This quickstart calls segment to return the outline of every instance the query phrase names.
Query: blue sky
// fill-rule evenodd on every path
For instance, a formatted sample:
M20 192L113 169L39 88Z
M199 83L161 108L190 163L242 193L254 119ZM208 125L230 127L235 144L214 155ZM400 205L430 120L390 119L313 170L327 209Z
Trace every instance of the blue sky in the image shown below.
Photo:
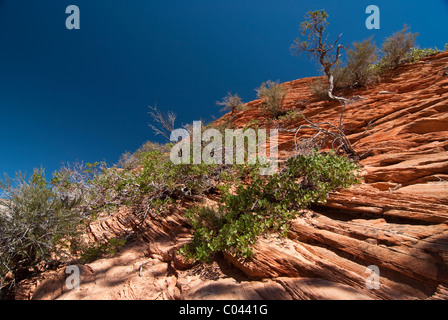
M299 33L299 24L307 11L325 8L330 15L330 39L343 32L341 40L343 44L365 39L373 35L378 46L384 38L401 29L404 23L420 34L417 40L418 46L443 48L447 39L448 0L414 1L361 1L237 0L174 0L170 1L140 0L0 0L0 172L13 176L17 170L31 172L34 167L46 167L47 178L65 162L82 161L86 162L103 161L115 163L124 151L134 151L147 140L163 141L149 129L148 106L156 103L161 110L172 110L178 114L178 126L200 119L209 121L221 115L216 104L228 91L239 94L246 102L255 99L255 88L268 79L286 81L319 74L317 64L304 56L298 57L290 54L289 47ZM366 6L376 4L381 10L381 30L368 30L365 26ZM77 5L81 13L81 30L68 30L65 26L66 6Z

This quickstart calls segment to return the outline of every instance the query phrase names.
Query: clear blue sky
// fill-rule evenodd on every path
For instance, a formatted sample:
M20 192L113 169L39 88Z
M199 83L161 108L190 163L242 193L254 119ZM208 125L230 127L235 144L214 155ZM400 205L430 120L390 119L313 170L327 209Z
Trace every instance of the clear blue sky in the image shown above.
M157 104L161 110L172 110L178 114L178 126L200 119L209 120L221 114L215 103L229 91L237 93L247 102L255 98L255 88L268 79L286 81L319 74L317 65L305 56L297 57L290 54L289 47L298 34L300 22L307 11L325 8L330 15L330 38L342 33L341 43L364 40L374 34L374 40L379 46L385 37L401 29L405 22L411 27L411 31L420 33L417 42L422 47L443 47L447 41L448 0L415 1L355 0L347 1L269 0L174 0L170 1L150 0L0 0L0 175L4 172L13 177L17 170L31 172L34 167L46 167L47 178L64 162L83 161L87 162L104 161L115 163L124 151L134 151L147 140L160 141L147 125L150 121L147 106ZM379 6L381 13L381 30L367 30L365 8L371 4ZM81 30L66 30L66 7L73 4L79 6L81 14Z

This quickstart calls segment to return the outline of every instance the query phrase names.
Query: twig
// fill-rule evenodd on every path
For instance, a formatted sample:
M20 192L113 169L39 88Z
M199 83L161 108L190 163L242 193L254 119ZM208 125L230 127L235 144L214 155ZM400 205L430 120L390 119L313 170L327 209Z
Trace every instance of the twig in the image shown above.
M361 141L361 140L365 135L367 132L370 126L373 121L372 119L367 125L365 130L361 136L356 143L351 146L354 147Z
M399 184L393 188L389 188L389 190L390 192L395 191L403 186L400 184Z

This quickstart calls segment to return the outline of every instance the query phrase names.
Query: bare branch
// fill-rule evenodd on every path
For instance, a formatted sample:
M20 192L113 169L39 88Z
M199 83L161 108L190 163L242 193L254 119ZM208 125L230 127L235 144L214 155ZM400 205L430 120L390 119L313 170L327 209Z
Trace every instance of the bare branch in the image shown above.
M168 111L167 114L163 114L157 107L157 105L153 106L155 107L149 106L151 111L148 112L151 116L156 125L151 124L147 125L154 131L156 135L161 135L165 137L169 142L171 133L174 129L174 125L176 117L176 114L171 111Z
M312 129L317 131L317 134L311 138L311 145L314 146L317 144L317 138L323 135L331 139L333 148L336 142L340 143L336 149L336 152L343 151L349 156L354 158L358 156L351 143L344 133L342 129L336 126L329 122L314 123L307 119L304 115L303 119L309 124L302 125L295 129L287 131L294 131L295 133L294 139L296 151L296 153L299 149L298 139L297 138L300 131L304 128ZM328 129L323 126L329 127Z
M341 45L337 45L342 35L341 33L332 44L327 44L328 35L323 39L325 30L328 25L327 19L328 15L324 10L320 10L316 11L311 11L305 16L306 20L302 24L302 35L306 35L308 32L308 41L299 42L296 38L295 44L296 54L299 54L304 51L309 53L316 57L323 68L323 70L328 80L329 85L327 93L328 97L333 100L337 100L343 103L347 102L345 98L339 97L333 95L334 85L334 79L331 68L339 61L341 49L347 50L347 48ZM335 57L331 54L334 49L336 49Z

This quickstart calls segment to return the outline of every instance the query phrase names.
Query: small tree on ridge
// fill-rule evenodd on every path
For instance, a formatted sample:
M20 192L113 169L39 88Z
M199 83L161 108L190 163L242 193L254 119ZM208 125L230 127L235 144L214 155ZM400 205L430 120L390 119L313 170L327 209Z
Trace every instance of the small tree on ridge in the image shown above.
M295 54L299 55L303 52L306 52L317 58L323 69L329 84L327 93L330 99L342 101L346 99L333 96L334 82L334 76L332 72L332 67L339 61L341 48L342 49L346 50L347 48L338 43L342 34L338 36L336 40L331 43L327 43L328 35L325 35L325 30L329 24L327 20L329 16L327 12L323 10L309 11L305 17L305 21L301 23L301 35L306 37L308 39L302 42L298 37L290 48Z

